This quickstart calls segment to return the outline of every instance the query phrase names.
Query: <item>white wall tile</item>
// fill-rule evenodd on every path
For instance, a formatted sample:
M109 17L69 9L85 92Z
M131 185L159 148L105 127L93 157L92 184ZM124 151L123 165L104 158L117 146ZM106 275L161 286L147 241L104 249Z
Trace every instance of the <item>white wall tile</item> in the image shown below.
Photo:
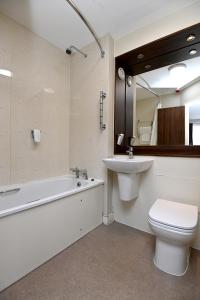
M0 184L8 184L53 176L61 175L68 172L69 146L69 113L70 91L70 58L62 51L5 16L0 13L0 34L1 38L0 51L0 67L7 68L13 72L13 78L0 77L0 88L1 90L0 99ZM35 145L32 140L31 135L31 129L37 128L42 131L41 145Z
M126 203L122 202L119 198L118 188L118 184L116 180L114 180L113 200L113 204L115 219L121 223L131 226L143 231L151 232L148 223L148 212L155 201L159 198L193 205L197 205L200 212L200 159L196 158L184 158L162 157L153 157L154 161L152 168L141 176L141 182L139 196L136 200ZM199 227L194 246L200 250L200 229Z

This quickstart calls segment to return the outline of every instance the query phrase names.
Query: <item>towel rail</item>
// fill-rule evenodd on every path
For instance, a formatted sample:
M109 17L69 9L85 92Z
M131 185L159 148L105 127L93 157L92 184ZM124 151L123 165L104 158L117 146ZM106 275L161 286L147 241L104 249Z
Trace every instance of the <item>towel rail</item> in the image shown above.
M106 93L104 91L100 91L100 121L99 119L100 123L100 130L102 130L102 131L106 129L106 124L104 122L104 100L106 97Z

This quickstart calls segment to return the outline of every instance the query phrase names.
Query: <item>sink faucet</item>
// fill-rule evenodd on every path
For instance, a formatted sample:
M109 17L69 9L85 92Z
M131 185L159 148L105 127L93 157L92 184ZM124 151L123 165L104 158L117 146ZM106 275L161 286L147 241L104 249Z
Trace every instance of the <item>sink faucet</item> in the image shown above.
M137 137L133 136L129 138L129 143L128 150L126 151L128 154L129 159L133 159L133 146L136 139L136 138Z
M133 146L129 146L127 151L126 151L128 154L129 159L133 159Z

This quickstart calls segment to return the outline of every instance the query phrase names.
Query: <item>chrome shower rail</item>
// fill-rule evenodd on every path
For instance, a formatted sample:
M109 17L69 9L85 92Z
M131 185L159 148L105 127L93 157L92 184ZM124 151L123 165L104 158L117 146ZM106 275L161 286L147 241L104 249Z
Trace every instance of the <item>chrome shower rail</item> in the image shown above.
M151 89L144 86L137 82L136 81L136 85L141 86L139 87L143 88L153 94L160 99L160 96L155 92Z
M72 45L67 49L66 48L66 53L70 55L72 53L72 49L73 49L78 52L86 58L87 58L87 54L78 49L76 46Z
M74 10L82 20L89 30L93 36L98 45L99 48L101 53L101 57L103 58L105 54L105 52L102 47L100 42L95 32L89 23L83 15L79 10L78 8L72 0L66 0L68 3Z

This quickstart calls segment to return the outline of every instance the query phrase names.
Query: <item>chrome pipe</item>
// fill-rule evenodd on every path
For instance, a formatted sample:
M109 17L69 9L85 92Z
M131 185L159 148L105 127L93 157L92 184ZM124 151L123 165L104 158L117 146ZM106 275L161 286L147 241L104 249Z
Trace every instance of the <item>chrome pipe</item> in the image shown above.
M100 42L95 32L89 23L80 11L79 9L72 0L66 0L68 3L74 10L84 23L87 27L93 36L96 42L97 43L101 53L101 57L104 58L105 54L105 52L102 47Z
M86 58L87 58L87 54L78 49L76 46L71 45L70 47L66 49L66 53L70 55L72 53L72 49L73 49L78 52Z
M137 75L147 86L150 90L151 88L151 87L147 81L140 75Z
M139 87L143 88L153 94L160 99L160 96L151 89L144 86L139 83L136 82L136 85L141 86Z

